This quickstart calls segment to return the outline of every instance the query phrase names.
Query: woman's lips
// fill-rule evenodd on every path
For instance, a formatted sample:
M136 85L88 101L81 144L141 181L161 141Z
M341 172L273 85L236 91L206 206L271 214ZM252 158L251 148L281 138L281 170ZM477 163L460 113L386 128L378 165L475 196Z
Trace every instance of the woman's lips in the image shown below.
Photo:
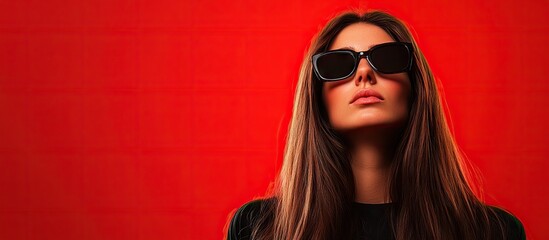
M369 96L367 97L361 97L355 100L352 104L361 104L359 105L368 104L381 102L384 101L374 96Z
M374 90L373 89L365 88L366 89L361 89L355 93L353 97L350 102L350 104L368 104L373 103L382 102L384 99L381 94Z

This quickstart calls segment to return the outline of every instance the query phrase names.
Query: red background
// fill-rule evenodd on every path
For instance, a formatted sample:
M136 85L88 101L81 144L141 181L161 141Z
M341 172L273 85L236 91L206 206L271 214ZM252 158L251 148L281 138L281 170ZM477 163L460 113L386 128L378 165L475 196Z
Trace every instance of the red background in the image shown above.
M548 191L546 187L549 149L547 145L549 92L547 60L549 49L548 5L546 1L493 0L485 1L466 0L443 3L437 0L397 1L200 1L93 1L89 0L13 1L2 0L0 7L0 239L220 239L228 214L243 203L264 193L279 168L299 65L313 35L333 14L351 7L386 9L409 24L441 85L458 143L482 174L486 201L507 208L523 221L529 239L547 239Z

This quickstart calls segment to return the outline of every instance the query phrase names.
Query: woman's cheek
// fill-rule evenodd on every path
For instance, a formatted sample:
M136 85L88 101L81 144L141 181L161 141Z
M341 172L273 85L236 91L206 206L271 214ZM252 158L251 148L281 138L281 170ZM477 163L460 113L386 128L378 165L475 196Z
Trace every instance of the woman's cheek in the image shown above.
M343 102L342 93L335 90L338 90L336 89L331 89L326 92L324 96L325 104L329 119L329 121L333 127L338 127L341 123L341 119L345 118L345 114L343 106Z
M397 115L403 118L407 118L408 117L409 105L409 101L411 93L411 89L409 85L405 84L400 84L392 87L392 91L396 106L394 106L397 111Z

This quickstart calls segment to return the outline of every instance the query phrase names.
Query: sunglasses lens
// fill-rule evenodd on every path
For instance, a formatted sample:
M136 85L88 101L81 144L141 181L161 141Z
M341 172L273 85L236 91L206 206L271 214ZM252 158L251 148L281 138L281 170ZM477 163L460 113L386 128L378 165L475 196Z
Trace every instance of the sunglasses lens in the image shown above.
M376 67L379 72L386 73L396 73L405 71L409 67L410 59L410 53L405 45L397 44L392 45L388 45L380 46L376 48L370 53L369 57L372 64Z
M321 56L317 59L316 64L317 70L321 77L328 80L333 79L337 79L345 77L352 73L355 63L354 56L349 52L331 52Z

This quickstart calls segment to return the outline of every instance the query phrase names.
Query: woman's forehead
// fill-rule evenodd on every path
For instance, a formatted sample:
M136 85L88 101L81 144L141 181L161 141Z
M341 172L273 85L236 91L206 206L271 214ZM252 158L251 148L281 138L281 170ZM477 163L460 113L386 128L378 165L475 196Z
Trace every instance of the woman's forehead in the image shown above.
M371 48L372 46L388 42L394 42L391 36L381 28L375 25L366 23L354 23L342 29L333 41L329 50L340 49L350 49L356 51L365 51Z

